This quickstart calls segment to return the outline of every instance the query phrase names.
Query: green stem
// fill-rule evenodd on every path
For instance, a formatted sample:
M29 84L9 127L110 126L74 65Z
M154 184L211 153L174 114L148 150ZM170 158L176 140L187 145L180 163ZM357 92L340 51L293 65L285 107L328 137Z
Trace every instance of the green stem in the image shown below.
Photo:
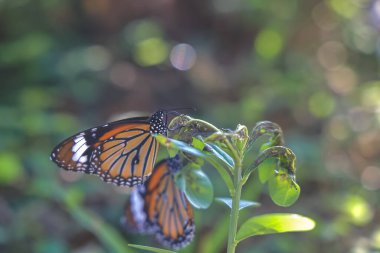
M241 165L241 163L242 158L240 152L238 153L236 152L236 148L234 148L228 138L225 137L224 141L227 146L231 152L234 157L235 162L238 163L238 161ZM237 166L238 165L234 166L237 167ZM241 171L241 168L240 169Z
M235 240L237 231L239 214L239 210L241 194L242 186L242 164L240 156L236 159L236 163L234 171L234 184L235 190L232 196L232 207L230 217L230 221L228 238L228 242L227 253L234 253L237 245L237 241Z

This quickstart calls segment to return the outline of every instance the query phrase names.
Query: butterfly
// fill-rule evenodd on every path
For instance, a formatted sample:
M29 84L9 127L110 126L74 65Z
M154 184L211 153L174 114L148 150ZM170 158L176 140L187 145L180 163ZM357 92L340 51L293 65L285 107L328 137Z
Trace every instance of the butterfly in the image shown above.
M175 173L179 171L182 167L182 163L178 155L173 158L163 160L155 166L152 176L142 185L133 190L125 209L124 215L121 219L123 226L130 230L145 234L156 234L156 237L160 243L169 248L176 250L184 247L190 243L194 236L195 228L192 208L184 193L175 185Z
M153 134L167 134L167 116L166 112L159 110L149 117L141 117L129 118L86 130L78 133L68 138L55 147L51 154L50 159L60 167L68 171L81 172L98 175L104 182L111 182L119 186L131 186L142 184L151 174L155 163L159 145L158 141L154 138Z

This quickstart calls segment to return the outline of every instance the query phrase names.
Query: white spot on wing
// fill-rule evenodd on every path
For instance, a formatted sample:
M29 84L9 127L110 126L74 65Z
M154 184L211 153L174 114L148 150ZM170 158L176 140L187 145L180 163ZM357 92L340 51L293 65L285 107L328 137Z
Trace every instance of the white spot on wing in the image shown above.
M81 163L85 163L87 161L87 157L85 156L83 156L79 158L79 162Z
M134 216L134 218L138 225L139 226L143 225L143 224L146 220L146 215L144 211L144 202L137 189L131 192L131 210Z
M76 152L82 145L86 143L86 141L84 137L78 137L80 138L75 138L74 141L75 143L72 148L72 152Z
M76 152L74 151L75 153L72 158L73 161L77 161L81 158L83 154L87 149L90 146L88 146L84 144L84 145L81 146ZM74 147L73 148L74 150Z

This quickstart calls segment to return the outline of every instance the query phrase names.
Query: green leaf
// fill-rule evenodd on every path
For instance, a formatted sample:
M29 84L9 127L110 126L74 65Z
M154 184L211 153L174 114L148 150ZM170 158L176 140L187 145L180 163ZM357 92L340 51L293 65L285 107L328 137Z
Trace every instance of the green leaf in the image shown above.
M267 141L269 142L266 142L261 145L259 151L260 149L260 153L261 152L271 147L276 146L272 141Z
M261 204L257 202L245 200L240 200L239 206L239 210L241 210L247 207L259 207ZM216 198L216 199L219 203L223 203L227 205L228 207L232 208L232 199L230 198Z
M279 213L277 214L269 214L257 216L250 219L245 222L240 228L237 234L236 239L237 241L241 241L249 237L260 235L279 233L288 232L294 232L307 231L311 230L315 227L315 223L312 219L302 216L295 214L289 214Z
M140 245L132 244L128 244L129 247L131 247L139 249L148 251L152 252L161 253L177 253L174 251L172 251L164 249L152 247Z
M166 147L170 150L170 149L175 150L180 150L185 153L199 157L205 157L205 154L204 154L199 150L191 146L184 142L173 139L168 138L162 135L155 135L155 137L159 143Z
M192 143L193 147L197 149L202 151L204 149L205 145L205 143L201 140L197 138L193 137L192 139Z
M234 190L234 186L232 180L232 176L230 170L225 163L221 162L219 159L212 155L208 155L205 159L206 160L217 170L227 186L231 194Z
M186 182L185 173L182 173L186 170L185 169L184 167L180 172L175 175L175 183L178 188L182 191L185 192L186 186Z
M269 192L270 196L274 203L280 206L287 207L293 204L298 198L300 194L300 188L297 183L293 181L289 175L283 172L277 172L276 174L272 176L269 180Z
M235 165L234 162L233 158L218 146L214 144L210 143L206 144L208 150L220 160L227 165L228 165L229 168L233 169Z
M275 172L276 167L276 163L273 158L269 158L265 160L258 166L258 174L260 182L264 184L266 182L270 179L269 178L273 176Z
M213 199L213 187L211 182L208 177L203 171L196 169L187 170L184 174L185 180L185 187L184 192L189 201L193 206L197 208L204 209L209 207Z

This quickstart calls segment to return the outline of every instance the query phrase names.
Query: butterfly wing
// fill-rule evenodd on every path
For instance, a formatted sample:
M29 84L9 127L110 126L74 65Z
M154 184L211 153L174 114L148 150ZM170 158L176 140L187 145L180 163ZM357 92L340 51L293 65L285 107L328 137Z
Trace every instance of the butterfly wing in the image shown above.
M133 126L116 133L109 138L105 140L95 148L90 159L91 161L91 167L98 168L95 173L98 175L105 181L114 183L118 185L124 185L131 186L143 183L151 174L155 162L159 144L155 138L150 133L150 125L140 125L138 126Z
M134 188L131 192L129 202L128 200L124 210L124 214L121 218L121 223L123 227L132 232L136 232L142 234L151 234L155 232L155 227L153 224L149 223L147 215L144 209L145 206L143 197L141 193L145 189L139 189ZM137 188L145 187L142 185Z
M193 219L193 213L191 205L186 198L184 193L175 185L174 176L168 169L166 164L161 164L158 168L154 178L152 178L147 186L145 197L145 202L148 203L147 207L149 220L157 225L158 229L157 238L163 245L176 250L184 247L192 241L195 229Z
M159 144L152 135L158 127L162 134L164 128L163 121L157 121L157 112L151 117L146 117L132 118L114 122L100 127L97 127L83 131L65 140L54 149L50 158L60 167L68 171L83 172L89 174L96 174L101 177L104 181L113 183L117 185L130 186L140 184L150 175L155 162Z
M167 159L157 164L152 175L143 186L135 190L130 199L130 205L132 212L132 219L130 223L136 222L140 222L140 227L144 227L145 231L154 231L158 240L164 245L173 249L179 249L184 247L192 241L195 229L192 208L189 202L186 198L184 194L175 184L173 171L177 171L170 166L177 163ZM143 220L137 217L142 213L139 208L135 208L140 205L135 201L133 196L137 191L144 203Z

